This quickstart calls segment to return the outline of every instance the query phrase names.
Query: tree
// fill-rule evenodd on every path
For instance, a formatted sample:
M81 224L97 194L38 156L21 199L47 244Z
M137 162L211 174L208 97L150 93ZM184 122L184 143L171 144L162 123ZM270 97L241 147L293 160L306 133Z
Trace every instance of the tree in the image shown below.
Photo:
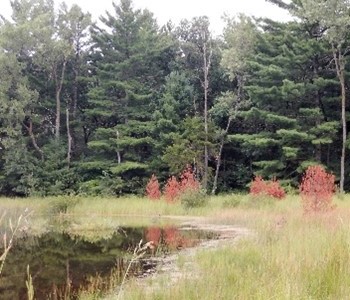
M337 76L339 80L341 92L341 112L342 134L342 143L340 167L340 192L344 192L345 168L346 145L347 139L346 101L346 88L345 77L346 55L349 50L347 42L347 38L349 37L350 21L349 11L350 9L350 1L344 0L326 0L321 2L313 0L302 0L299 7L294 7L293 12L303 20L315 23L320 27L320 37L324 38L330 45L332 50L334 64Z
M92 72L96 73L94 86L89 93L89 108L85 110L86 115L94 122L95 129L88 144L94 155L81 166L88 169L92 176L98 176L103 173L123 182L117 191L130 192L143 189L143 182L150 171L149 167L155 142L152 136L154 125L152 118L153 99L157 96L160 87L168 72L167 66L164 62L168 54L169 43L167 37L160 33L157 25L151 13L146 10L134 10L130 0L121 0L120 5L114 4L115 15L108 14L100 19L107 29L103 29L95 26L93 30L93 43Z
M216 161L216 167L214 180L212 190L212 195L216 192L221 161L224 144L232 122L241 110L249 106L249 102L245 100L244 89L247 73L247 64L248 58L252 56L255 48L256 32L256 28L250 19L242 15L241 14L238 21L231 19L227 19L227 24L224 35L227 48L223 51L222 66L226 69L229 76L232 81L236 81L236 89L234 93L226 93L217 99L217 102L214 106L211 111L212 114L219 114L224 111L224 115L227 119L226 125L220 135L219 149Z
M209 28L210 23L208 17L201 17L197 18L193 18L191 21L183 20L180 26L177 30L177 34L182 42L182 50L185 57L187 57L188 61L192 63L198 81L199 80L202 91L203 104L201 105L203 108L202 113L204 124L204 132L205 140L204 147L203 170L203 177L202 184L204 189L208 189L209 167L209 126L208 113L210 106L209 94L210 90L210 71L212 67L213 53L213 40Z
M60 36L68 44L71 49L71 56L69 57L68 66L68 72L67 77L71 79L72 84L67 83L68 86L67 91L68 95L66 102L66 120L67 142L67 164L70 165L74 149L76 148L76 123L80 102L82 85L81 80L82 70L86 61L84 61L85 52L90 42L88 31L92 23L90 13L84 13L79 6L73 5L69 10L65 3L63 3L60 8L57 22L58 24ZM71 126L72 121L75 123Z
M320 43L313 33L318 30L313 26L306 26L297 22L281 23L263 19L258 22L260 29L257 34L256 45L256 56L246 59L247 71L245 90L252 101L252 108L248 111L240 114L244 121L237 130L235 134L229 134L228 139L233 147L241 146L240 152L243 157L249 157L251 171L266 177L279 177L287 179L289 183L296 185L300 175L308 165L318 161L327 164L331 163L328 150L331 144L338 139L336 134L338 126L335 115L337 110L334 97L336 96L334 76L327 67L330 59L324 43Z

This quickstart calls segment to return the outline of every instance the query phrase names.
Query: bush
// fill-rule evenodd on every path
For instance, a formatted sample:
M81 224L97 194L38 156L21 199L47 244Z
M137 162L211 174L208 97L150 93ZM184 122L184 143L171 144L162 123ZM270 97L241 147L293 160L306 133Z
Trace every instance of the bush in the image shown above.
M187 166L185 170L181 173L180 178L180 188L182 192L185 192L189 190L195 191L199 191L200 189L200 184L197 179L196 179L192 169L190 166Z
M327 173L323 167L317 165L308 167L302 179L300 186L300 191L302 202L303 208L305 212L325 212L330 210L334 208L332 204L333 197L335 193L335 175Z
M190 189L186 189L181 195L180 198L181 204L187 209L192 208L203 207L208 203L208 199L209 199L205 191L201 189L197 190Z
M260 176L256 176L251 184L250 189L250 194L253 196L267 196L279 199L283 199L286 195L285 191L284 190L280 185L279 181L275 180L269 181L264 181L262 177Z
M168 203L172 203L176 201L179 197L181 192L180 189L180 185L176 178L173 176L169 178L165 186L164 191L164 196L166 200Z
M146 195L149 199L153 200L157 200L160 199L161 195L161 193L158 181L156 176L153 174L150 179L146 187Z

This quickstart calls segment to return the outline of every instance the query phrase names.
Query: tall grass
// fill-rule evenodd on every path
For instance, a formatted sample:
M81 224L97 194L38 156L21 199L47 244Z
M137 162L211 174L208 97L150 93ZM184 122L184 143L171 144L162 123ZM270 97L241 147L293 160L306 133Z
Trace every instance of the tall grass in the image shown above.
M257 233L256 237L245 240L233 245L214 250L201 250L195 258L200 272L195 276L184 269L182 277L174 284L169 287L164 279L167 275L158 283L146 293L135 284L131 286L124 299L279 299L349 299L350 291L350 216L349 203L341 202L336 210L326 214L304 215L299 203L294 203L295 197L283 202L278 202L276 206L256 209L247 209L237 208L216 213L216 221L222 223L233 223L237 220L250 226L255 229Z
M0 206L15 212L28 207L34 211L32 219L43 217L48 225L52 219L67 223L66 231L74 234L92 232L96 235L104 235L107 230L113 231L119 226L131 224L140 224L145 225L163 221L170 222L163 216L184 216L188 218L192 216L205 216L205 222L246 226L256 231L255 237L244 240L234 245L212 250L200 250L194 259L199 273L195 275L184 268L182 277L169 286L169 274L165 274L156 282L148 282L154 287L146 290L131 282L126 286L123 295L125 299L306 299L348 299L350 294L350 200L350 196L336 196L336 209L328 213L316 214L304 214L299 196L288 196L285 200L272 202L268 199L252 199L244 195L224 195L210 198L205 207L186 209L179 203L169 204L164 201L150 201L144 198L131 197L117 198L74 198L26 199L22 200L0 199ZM91 291L90 296L94 299L99 299L101 294Z

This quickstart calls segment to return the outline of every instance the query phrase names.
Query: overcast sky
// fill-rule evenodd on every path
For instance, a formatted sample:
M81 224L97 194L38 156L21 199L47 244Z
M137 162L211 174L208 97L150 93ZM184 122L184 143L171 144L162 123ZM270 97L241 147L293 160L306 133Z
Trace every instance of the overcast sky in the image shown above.
M242 13L259 17L268 17L277 20L284 20L288 19L288 14L281 9L263 0L133 0L134 8L147 8L152 12L158 20L159 25L163 25L170 19L176 24L182 19L205 15L209 17L213 31L217 34L221 33L223 26L221 18L225 13L233 16ZM82 7L84 11L89 11L95 20L106 11L112 9L112 0L64 0L69 6L75 3ZM11 15L10 0L0 0L0 13L8 17ZM56 4L60 3L63 1L55 0ZM117 4L120 1L116 0Z

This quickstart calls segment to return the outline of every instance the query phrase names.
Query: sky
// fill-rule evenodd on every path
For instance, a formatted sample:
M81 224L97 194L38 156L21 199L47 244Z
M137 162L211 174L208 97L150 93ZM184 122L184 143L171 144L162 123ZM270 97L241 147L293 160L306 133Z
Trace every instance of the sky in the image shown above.
M263 0L133 0L134 8L146 8L153 12L158 21L159 25L165 24L168 20L172 20L176 25L183 18L191 19L193 17L205 15L209 17L211 24L211 30L216 34L221 34L224 24L221 18L225 13L230 16L234 16L241 13L258 17L268 17L272 19L281 21L289 19L288 13L281 9ZM90 12L96 21L100 15L104 15L106 10L112 11L112 0L64 0L69 6L75 3L79 5L84 11ZM10 0L0 0L0 13L8 18L11 14ZM63 1L55 0L56 4ZM116 0L117 4L120 1Z

